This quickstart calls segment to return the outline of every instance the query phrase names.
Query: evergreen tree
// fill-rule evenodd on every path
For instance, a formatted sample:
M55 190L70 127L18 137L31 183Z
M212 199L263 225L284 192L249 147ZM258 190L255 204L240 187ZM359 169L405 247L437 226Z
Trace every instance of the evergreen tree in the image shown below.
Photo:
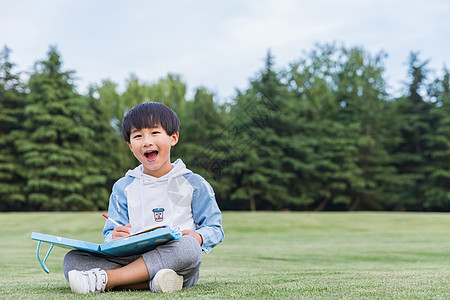
M228 165L227 160L227 144L226 123L225 114L223 108L214 102L214 95L210 93L204 88L198 88L195 93L194 100L186 102L185 108L181 122L180 135L180 143L175 147L176 151L173 155L177 155L183 159L190 169L201 175L212 184L216 193L218 202L222 202L220 198L224 198L227 185L220 182L223 177L223 171Z
M14 72L14 65L9 59L10 50L6 47L0 53L0 211L7 210L20 210L23 206L25 202L25 198L22 192L25 182L23 176L23 171L17 159L17 151L15 142L20 136L20 129L23 127L24 115L25 96L23 92L23 84L20 79L19 74Z
M354 211L360 204L365 208L378 208L382 207L389 191L390 183L396 180L396 170L390 166L392 162L385 148L385 144L389 138L387 120L385 116L387 95L385 90L386 84L383 78L384 68L383 60L385 56L382 52L373 57L360 48L352 48L348 50L344 48L341 51L344 59L341 63L341 70L338 74L338 80L337 100L339 104L339 111L336 117L339 123L351 130L355 130L354 135L347 144L351 143L356 151L352 153L348 153L354 161L353 168L345 172L352 175L345 180L348 188L345 194L351 204L350 209Z
M91 197L92 188L85 182L91 180L98 184L102 184L106 181L101 174L93 174L88 167L94 160L92 155L89 151L88 144L102 142L95 139L95 134L92 129L86 126L83 119L86 114L85 99L75 92L72 80L73 71L63 71L60 57L55 48L51 48L48 54L48 59L37 63L34 71L29 80L28 104L25 110L26 119L24 123L27 138L20 141L17 148L21 153L20 159L23 163L26 170L27 183L24 190L28 195L29 207L38 210L93 210L104 207L104 202L98 203L99 199L92 199L97 196L104 197L105 192L95 192Z
M213 159L216 155L213 148L207 146L214 142L220 128L220 118L218 108L213 99L213 95L203 88L198 88L195 93L194 100L186 103L186 109L184 114L185 118L181 124L180 133L180 145L177 145L178 151L183 153L183 158L190 167L194 170L207 174L206 177L213 178Z
M307 56L291 66L287 79L290 90L298 100L298 120L296 139L302 143L297 153L297 186L292 187L303 199L304 204L315 205L315 210L322 210L330 206L335 209L356 209L360 204L367 208L381 207L382 203L378 203L385 197L384 184L394 176L394 170L388 166L389 158L384 148L385 130L386 126L383 118L386 94L383 73L382 54L372 57L360 48L339 48L332 44L317 45Z
M338 97L339 73L342 69L341 62L335 58L340 54L335 45L317 45L317 46L307 57L301 59L291 67L288 79L291 92L297 100L299 109L297 113L299 117L298 123L293 125L296 130L295 139L300 144L293 155L297 181L291 188L296 191L301 198L305 208L311 207L321 211L331 205L349 204L350 200L345 192L348 188L348 182L353 178L354 170L356 166L354 138L359 131L340 123L337 119L339 108Z
M425 136L426 146L426 150L424 150L424 155L427 163L424 169L426 179L423 184L424 201L423 205L428 209L450 211L450 116L450 73L448 69L444 67L442 79L436 79L427 91L432 98L434 106L430 109L431 131Z
M403 178L404 184L398 188L398 202L395 209L402 209L423 210L426 206L425 187L431 161L428 161L426 157L428 138L434 135L433 131L436 126L436 120L432 113L434 104L424 99L430 97L426 93L426 81L428 77L429 71L427 67L428 61L421 61L418 56L418 53L411 53L409 60L409 74L410 80L407 95L401 98L396 100L394 108L396 110L397 120L392 129L398 131L401 139L394 149L392 154L395 164L399 171L399 175Z
M111 125L111 121L110 116L107 112L106 103L94 97L95 88L90 87L84 103L83 111L85 112L82 117L82 125L87 127L92 130L92 134L88 137L96 141L85 144L86 149L91 155L90 161L85 167L85 174L82 180L84 187L83 191L88 202L95 203L96 207L103 210L107 209L109 194L115 181L122 177L128 168L127 160L122 159L122 148L128 148L122 138L114 129Z
M284 208L286 204L296 202L296 197L292 195L288 188L289 182L295 175L283 166L290 163L291 158L287 154L285 149L289 149L290 141L289 133L293 119L285 116L289 113L289 97L286 86L280 81L280 77L273 69L273 58L269 50L265 63L265 68L255 80L251 82L251 87L244 93L239 94L232 109L231 117L233 121L231 133L232 137L229 142L229 154L233 161L229 169L232 180L230 199L242 203L241 207L247 207L252 211L259 209Z

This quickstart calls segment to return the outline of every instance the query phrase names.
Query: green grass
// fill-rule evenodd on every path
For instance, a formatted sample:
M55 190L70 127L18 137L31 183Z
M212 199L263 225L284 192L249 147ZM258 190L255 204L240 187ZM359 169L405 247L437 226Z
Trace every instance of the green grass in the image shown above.
M94 242L102 242L101 231L104 221L100 213L0 213L2 228L0 232L0 299L40 299L67 298L72 299L98 297L103 299L176 298L216 299L243 298L257 299L261 298L356 299L450 299L450 213L323 213L265 212L254 213L224 212L223 218L226 240L208 255L204 254L199 283L194 287L185 289L181 292L162 295L139 291L125 291L83 296L73 295L62 273L62 261L66 250L55 247L47 263L51 271L49 275L43 272L35 257L36 242L29 239L32 231L57 235Z

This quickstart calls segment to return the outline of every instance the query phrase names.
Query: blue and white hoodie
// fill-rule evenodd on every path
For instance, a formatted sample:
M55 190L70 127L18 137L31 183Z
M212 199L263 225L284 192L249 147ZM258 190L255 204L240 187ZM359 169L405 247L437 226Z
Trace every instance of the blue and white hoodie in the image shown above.
M216 201L214 191L207 181L200 176L187 169L184 163L179 159L173 163L172 171L159 178L144 174L142 165L128 171L124 177L120 179L114 184L109 203L108 216L123 225L131 223L131 234L156 226L165 225L182 230L188 229L197 232L202 236L203 242L202 248L207 254L215 246L222 241L224 237L221 213ZM106 243L111 240L114 227L113 222L106 221L103 231Z

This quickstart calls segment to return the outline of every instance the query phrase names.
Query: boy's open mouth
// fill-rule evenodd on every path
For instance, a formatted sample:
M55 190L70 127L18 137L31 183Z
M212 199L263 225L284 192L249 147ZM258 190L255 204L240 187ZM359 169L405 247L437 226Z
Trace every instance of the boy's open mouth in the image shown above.
M149 150L144 153L144 155L147 159L149 161L154 161L156 158L158 154L158 151L156 150Z

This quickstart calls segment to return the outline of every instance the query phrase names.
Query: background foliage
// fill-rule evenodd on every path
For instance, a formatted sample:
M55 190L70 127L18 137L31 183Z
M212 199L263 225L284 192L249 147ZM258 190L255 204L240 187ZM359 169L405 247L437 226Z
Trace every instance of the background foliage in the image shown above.
M348 48L334 44L320 44L283 69L275 68L274 59L269 50L263 68L251 79L248 89L236 91L235 97L229 103L219 103L211 92L203 87L197 88L192 99L187 99L186 86L179 75L170 74L154 83L144 82L131 73L122 92L118 90L118 84L107 80L98 85L92 85L86 95L77 92L73 71L64 70L58 49L50 48L46 60L38 61L29 76L23 76L9 59L10 50L5 47L0 56L0 211L23 210L106 210L111 185L129 169L135 167L137 163L120 136L121 121L125 113L133 106L144 101L158 101L166 104L176 112L181 119L180 142L173 150L172 159L181 157L189 168L203 176L213 185L221 208L232 210L389 210L450 211L450 73L444 66L441 78L430 71L418 53L411 53L408 62L408 72L402 97L394 97L387 92L388 83L384 80L384 53L371 54L361 47Z

